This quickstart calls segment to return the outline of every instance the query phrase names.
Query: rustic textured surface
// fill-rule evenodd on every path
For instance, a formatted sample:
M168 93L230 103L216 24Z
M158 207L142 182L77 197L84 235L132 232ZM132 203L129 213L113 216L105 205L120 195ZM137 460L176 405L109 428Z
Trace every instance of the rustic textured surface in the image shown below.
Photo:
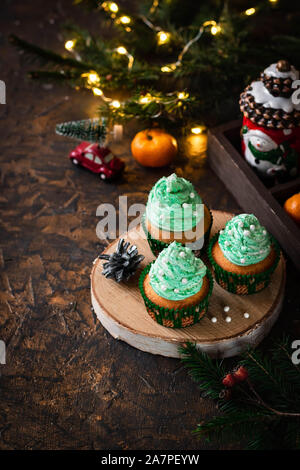
M141 168L130 158L130 132L122 143L113 146L116 153L126 161L127 168L123 179L119 184L105 185L92 173L72 167L67 157L73 142L54 135L54 124L66 120L87 117L97 109L97 99L68 89L44 86L26 79L22 57L7 44L7 33L13 32L44 46L53 46L61 50L63 46L58 35L59 27L70 15L80 20L82 25L89 25L94 17L70 6L72 1L37 0L29 5L19 0L13 1L2 1L0 22L2 34L0 44L1 78L7 85L7 105L0 105L1 133L1 244L0 263L1 273L0 338L7 343L7 365L0 365L0 449L185 449L206 448L190 433L199 421L215 413L214 404L200 397L196 387L178 361L145 354L112 339L95 320L90 310L89 275L92 261L103 246L96 236L95 229L98 220L95 214L97 206L103 202L116 203L119 194L128 195L131 202L145 202L147 193L155 181L167 170L151 171ZM238 206L215 175L207 167L204 154L193 151L190 144L181 153L176 163L176 171L193 181L210 207L233 211L238 210ZM299 299L296 272L289 265L287 294L283 312L277 328L300 332L299 317Z

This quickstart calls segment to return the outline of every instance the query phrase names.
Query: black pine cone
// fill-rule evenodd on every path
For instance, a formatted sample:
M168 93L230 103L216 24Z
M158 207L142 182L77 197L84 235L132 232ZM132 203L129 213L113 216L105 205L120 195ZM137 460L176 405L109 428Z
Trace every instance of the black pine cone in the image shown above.
M139 255L136 245L131 245L123 239L120 239L117 248L115 252L109 255L105 254L99 255L99 258L107 260L107 262L103 264L103 268L102 273L106 278L110 278L120 282L123 280L127 280L135 273L140 262L144 259L144 255Z

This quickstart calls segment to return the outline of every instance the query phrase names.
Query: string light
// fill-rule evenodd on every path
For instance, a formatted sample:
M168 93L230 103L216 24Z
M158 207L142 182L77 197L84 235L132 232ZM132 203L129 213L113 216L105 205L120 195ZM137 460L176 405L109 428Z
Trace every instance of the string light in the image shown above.
M123 46L119 46L118 48L114 49L117 52L121 55L126 55L126 56L128 59L128 70L130 71L132 68L134 60L134 57L129 53L128 53L127 49Z
M254 14L255 14L256 10L255 8L250 8L245 11L245 15L250 16Z
M269 0L270 3L277 3L277 0Z
M65 49L69 51L72 51L75 45L76 41L74 40L67 40L65 43Z
M139 100L139 102L142 104L146 104L150 102L152 97L150 96L152 95L148 94L144 96L142 96Z
M205 126L196 126L192 128L191 129L191 133L195 135L197 135L202 134L205 129L206 129Z
M117 4L113 2L109 2L109 3L108 7L111 12L116 13L118 12L119 8Z
M165 44L169 41L170 37L170 33L163 31L159 31L157 34L158 45L161 45Z
M129 24L131 22L131 18L127 16L124 16L120 17L119 21L123 24Z
M111 106L115 108L120 108L121 105L119 101L118 100L114 100L111 102Z
M92 88L93 93L95 94L93 95L99 96L103 96L103 91L101 89L94 87L95 88Z
M183 100L188 98L189 96L189 94L185 92L180 92L177 94L178 98L178 99Z
M214 35L218 34L221 30L221 27L218 25L214 25L216 26L212 26L211 29L211 34Z
M169 73L175 70L177 66L176 63L174 63L172 64L166 65L161 67L161 71L165 73Z
M127 53L127 51L125 47L121 46L116 49L116 50L119 54L124 55L128 54Z

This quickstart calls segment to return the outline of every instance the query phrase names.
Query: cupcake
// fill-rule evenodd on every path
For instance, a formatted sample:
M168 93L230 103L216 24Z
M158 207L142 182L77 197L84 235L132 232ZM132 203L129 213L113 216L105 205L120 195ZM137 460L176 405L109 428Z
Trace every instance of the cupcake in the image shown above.
M215 235L211 240L208 249L208 253L209 259L214 271L216 280L223 288L233 293L240 294L249 294L259 292L269 284L271 276L277 266L280 256L280 249L276 241L259 222L257 218L252 214L241 214L234 217L226 224L225 228Z
M171 243L175 241L187 246L196 251L201 250L208 239L212 223L212 214L204 203L192 184L184 178L179 177L174 173L167 177L162 177L155 185L152 189L149 194L145 215L143 219L143 227L147 236L148 242L153 253L156 256Z
M212 292L213 282L212 276L210 272L203 263L201 259L195 257L191 249L182 245L175 241L163 250L155 261L146 266L141 275L139 281L139 287L146 306L147 311L152 318L163 326L177 328L189 326L199 321L207 311L209 298Z

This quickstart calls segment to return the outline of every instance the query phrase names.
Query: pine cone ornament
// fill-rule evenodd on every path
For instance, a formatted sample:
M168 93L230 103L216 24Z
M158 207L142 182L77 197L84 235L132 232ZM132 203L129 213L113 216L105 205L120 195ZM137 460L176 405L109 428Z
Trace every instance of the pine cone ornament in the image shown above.
M120 239L117 248L115 252L109 255L105 254L99 255L99 258L107 260L107 262L103 264L103 269L102 273L106 278L110 278L120 282L124 280L128 280L136 271L139 264L144 259L144 255L139 255L136 245L131 245L123 239Z

